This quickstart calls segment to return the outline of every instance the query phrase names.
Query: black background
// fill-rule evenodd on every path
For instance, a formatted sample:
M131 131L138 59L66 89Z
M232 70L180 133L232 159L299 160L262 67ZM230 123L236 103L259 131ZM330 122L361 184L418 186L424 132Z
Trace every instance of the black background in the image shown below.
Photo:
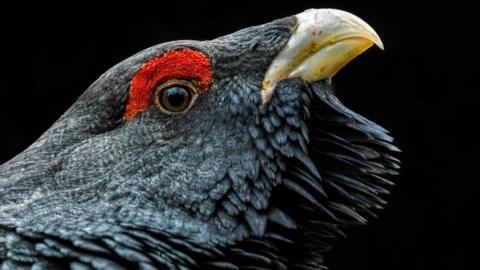
M348 239L337 241L335 249L326 255L331 269L478 269L478 218L480 172L478 118L480 69L478 59L480 49L477 40L479 35L477 10L455 0L444 4L415 1L379 2L345 1L243 1L235 3L226 1L208 1L188 2L176 0L158 1L152 3L131 2L127 3L113 2L108 5L71 3L48 6L31 6L26 3L12 7L2 7L0 41L1 45L0 68L0 163L6 161L25 148L53 123L99 75L121 60L149 46L167 41L181 39L211 39L239 29L297 13L312 7L334 7L353 12L373 26L383 39L386 50L372 49L347 66L334 79L340 98L350 107L388 128L397 140L397 145L404 150L400 155L403 167L386 209L366 227L348 229Z

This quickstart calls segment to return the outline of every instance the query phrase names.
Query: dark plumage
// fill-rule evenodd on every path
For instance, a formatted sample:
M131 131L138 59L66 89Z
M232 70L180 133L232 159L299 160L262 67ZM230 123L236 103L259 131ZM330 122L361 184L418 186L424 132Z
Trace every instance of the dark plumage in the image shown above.
M322 253L328 249L327 239L342 235L342 226L362 223L385 203L381 197L392 183L383 177L395 174L399 163L390 153L398 151L383 128L346 108L336 98L329 79L311 82L298 78L279 80L271 99L261 106L262 82L271 63L288 41L298 22L294 16L250 28L210 41L181 41L162 44L145 50L116 65L99 78L59 120L28 149L0 167L0 260L2 269L315 269L324 267ZM210 58L213 75L207 91L199 96L188 112L176 115L163 114L154 105L129 120L124 118L132 78L146 61L166 52L186 48L200 51Z

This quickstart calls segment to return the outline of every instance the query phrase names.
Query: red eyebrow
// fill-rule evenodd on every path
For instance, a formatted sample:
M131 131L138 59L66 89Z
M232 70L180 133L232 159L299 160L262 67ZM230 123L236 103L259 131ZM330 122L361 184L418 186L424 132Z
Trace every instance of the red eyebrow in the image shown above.
M198 51L190 49L182 49L178 50L171 50L151 59L141 66L131 81L128 101L124 116L127 121L131 120L139 113L148 109L151 104L150 99L152 92L159 83L172 79L191 79L196 80L200 87L199 91L206 91L211 79L212 73L212 69L210 61L206 55Z

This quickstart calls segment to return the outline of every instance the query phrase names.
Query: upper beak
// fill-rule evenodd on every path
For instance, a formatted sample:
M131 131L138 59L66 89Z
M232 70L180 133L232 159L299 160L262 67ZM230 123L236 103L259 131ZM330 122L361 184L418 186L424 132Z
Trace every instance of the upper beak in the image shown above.
M273 61L266 73L262 88L262 104L268 101L272 95L275 87L278 82L285 79L299 77L306 81L317 81L333 77L340 69L357 56L375 44L383 50L383 44L376 32L366 23L355 15L344 11L333 9L311 9L296 15L298 25L286 45Z

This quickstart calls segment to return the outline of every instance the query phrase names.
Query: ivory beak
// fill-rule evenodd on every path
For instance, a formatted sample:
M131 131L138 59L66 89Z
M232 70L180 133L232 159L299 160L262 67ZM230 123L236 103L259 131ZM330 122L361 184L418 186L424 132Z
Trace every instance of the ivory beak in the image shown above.
M311 9L296 15L297 27L285 46L272 62L266 73L262 86L262 104L268 102L278 82L285 79L299 77L308 82L332 78L343 66L375 44L382 50L383 44L377 33L366 23L355 15L344 11L333 9Z

